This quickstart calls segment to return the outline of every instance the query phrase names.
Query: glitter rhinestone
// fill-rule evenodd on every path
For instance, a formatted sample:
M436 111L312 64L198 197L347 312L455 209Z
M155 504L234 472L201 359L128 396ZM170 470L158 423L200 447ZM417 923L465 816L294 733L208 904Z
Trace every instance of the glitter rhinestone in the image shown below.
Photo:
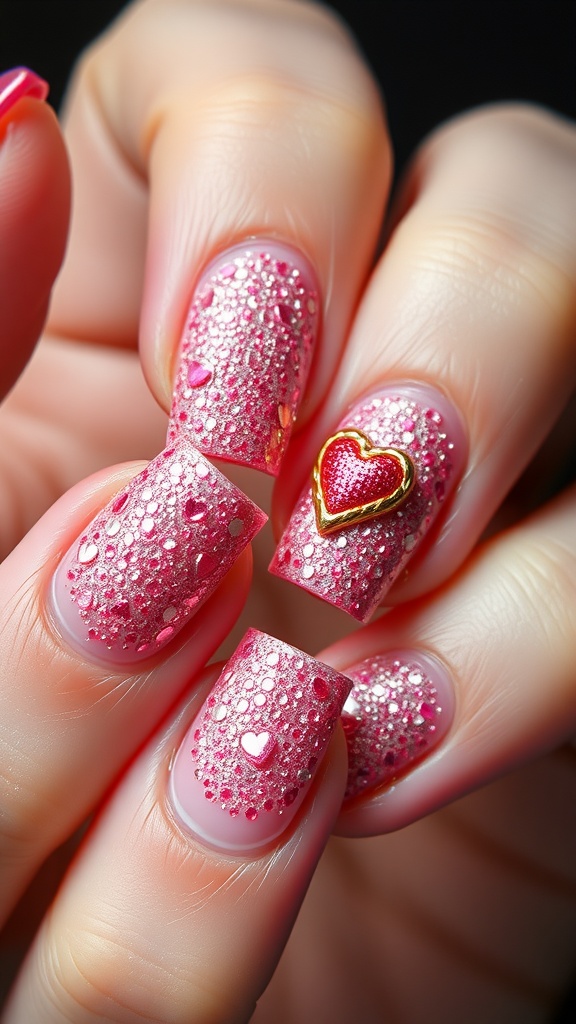
M315 677L312 684L314 692L321 701L326 700L330 693L330 687L326 680L320 677Z

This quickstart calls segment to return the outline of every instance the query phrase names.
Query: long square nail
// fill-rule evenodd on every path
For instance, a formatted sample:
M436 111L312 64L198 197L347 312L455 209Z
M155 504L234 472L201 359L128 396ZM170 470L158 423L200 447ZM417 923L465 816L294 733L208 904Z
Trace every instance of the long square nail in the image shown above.
M406 384L396 387L388 387L361 400L350 410L321 450L312 482L306 485L280 541L269 569L272 573L303 588L362 621L368 620L407 564L432 525L462 471L466 449L464 434L460 419L445 397L423 385Z
M278 473L308 377L318 325L319 301L313 273L305 259L290 247L267 240L250 242L230 249L207 268L197 284L187 316L180 348L168 437L170 441L185 434L203 454L250 466L273 475Z
M264 847L284 832L301 806L337 723L351 680L310 656L262 632L250 629L229 661L185 737L173 762L168 793L174 810L181 822L197 837L212 846L239 852Z
M185 440L163 451L96 516L63 558L53 578L52 607L55 623L71 645L93 660L126 664L149 657L165 646L214 591L241 552L266 521L266 515Z

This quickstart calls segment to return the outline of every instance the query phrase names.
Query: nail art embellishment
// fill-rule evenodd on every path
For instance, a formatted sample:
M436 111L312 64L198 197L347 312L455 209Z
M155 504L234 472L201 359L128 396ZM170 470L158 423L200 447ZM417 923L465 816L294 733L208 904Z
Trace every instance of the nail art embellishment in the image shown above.
M327 440L320 451L313 473L313 494L318 530L322 535L377 516L397 507L406 497L414 484L414 465L404 452L394 448L378 448L361 430L347 429L338 432Z
M62 561L54 576L52 602L58 626L74 647L93 659L125 664L151 656L168 643L211 594L243 550L265 522L267 516L187 442L180 442L157 456L137 477L97 515Z
M270 759L277 746L276 739L268 732L263 732L257 735L253 732L249 731L241 735L240 744L243 752L246 758L258 768L263 768Z
M278 242L256 241L232 248L206 269L194 293L182 338L168 436L170 441L184 434L206 455L250 466L273 475L278 473L309 373L318 326L319 298L311 269L300 254Z
M351 799L393 782L426 756L446 734L453 717L453 689L445 671L433 657L419 653L402 651L375 656L347 670L352 682L352 688L344 705L342 720L347 743L349 764L346 799Z
M389 386L360 400L347 414L335 433L326 443L314 480L304 488L271 562L270 571L320 597L363 622L368 621L429 530L463 470L466 453L466 440L460 418L445 396L430 387L408 382L401 385ZM342 518L326 525L322 501L328 513ZM383 514L379 514L390 497L393 501ZM364 437L376 455L365 449Z
M208 844L240 852L266 845L285 830L304 799L336 725L351 684L348 678L304 653L257 630L250 629L228 663L185 738L175 758L170 777L170 798L179 819Z

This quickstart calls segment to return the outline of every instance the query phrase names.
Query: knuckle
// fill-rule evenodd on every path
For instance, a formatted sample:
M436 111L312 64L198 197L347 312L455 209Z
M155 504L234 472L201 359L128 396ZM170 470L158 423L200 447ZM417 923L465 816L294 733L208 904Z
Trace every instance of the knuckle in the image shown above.
M532 537L523 555L523 572L519 577L520 592L530 603L534 620L539 625L543 638L548 640L557 652L561 648L569 650L573 656L576 650L576 553L551 535L541 537ZM546 600L542 601L542 595L546 595Z
M146 938L143 921L125 905L114 908L101 904L101 914L84 914L80 911L63 927L61 922L53 921L44 944L39 972L41 986L49 1001L67 1021L136 1019L140 1021L181 1020L194 1006L194 1020L200 1024L214 1022L221 1018L222 995L215 986L210 989L202 985L202 978L194 971L193 958L166 958L156 935ZM170 993L170 1011L166 1005L166 992Z
M254 137L256 141L269 139L275 145L291 149L295 147L319 157L321 146L328 151L327 160L338 154L343 158L362 159L365 153L374 149L376 120L381 116L375 105L370 107L348 95L335 95L331 90L320 88L313 96L306 84L278 73L249 70L217 82L204 92L198 104L196 118L204 132L220 134L224 130L228 136L244 139L248 136Z
M155 983L162 989L158 974L162 969L157 965L152 977L150 964L145 964L123 941L127 922L119 923L114 931L101 919L93 919L75 923L73 927L54 929L46 946L41 971L43 986L50 1000L64 1014L64 1019L72 1021L80 1016L89 1015L91 1019L123 1019L131 1013L144 1021L159 1019L151 999ZM115 1006L123 1011L117 1017L114 1011Z
M505 310L525 302L563 321L573 314L576 267L576 132L571 124L559 116L530 104L515 103L484 107L450 121L435 132L421 150L416 166L421 182L420 196L412 211L415 224L424 227L423 261L442 272L454 273L457 296L463 286L493 300L493 306L503 302Z
M495 585L500 591L498 604L501 614L501 627L507 637L530 637L530 645L552 655L551 664L564 665L566 657L572 666L576 649L576 552L549 533L529 528L509 540L507 556L495 574Z
M483 176L500 176L508 161L514 174L518 174L533 161L547 160L559 156L574 159L576 155L576 130L573 123L554 112L533 103L516 101L488 104L463 113L441 125L428 140L435 158L445 146L449 154L464 145ZM486 159L486 153L498 153L498 161Z

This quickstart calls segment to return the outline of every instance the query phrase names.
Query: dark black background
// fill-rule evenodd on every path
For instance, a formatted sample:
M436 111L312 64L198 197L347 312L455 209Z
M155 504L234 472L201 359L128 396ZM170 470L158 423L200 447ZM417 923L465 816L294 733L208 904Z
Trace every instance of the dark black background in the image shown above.
M576 116L576 3L506 0L472 4L464 0L337 0L333 5L352 27L384 90L398 165L402 165L418 141L436 124L453 114L483 102L507 99L532 100L572 117ZM116 0L1 0L0 69L26 63L52 83L51 102L58 106L69 72L78 53L127 5Z

